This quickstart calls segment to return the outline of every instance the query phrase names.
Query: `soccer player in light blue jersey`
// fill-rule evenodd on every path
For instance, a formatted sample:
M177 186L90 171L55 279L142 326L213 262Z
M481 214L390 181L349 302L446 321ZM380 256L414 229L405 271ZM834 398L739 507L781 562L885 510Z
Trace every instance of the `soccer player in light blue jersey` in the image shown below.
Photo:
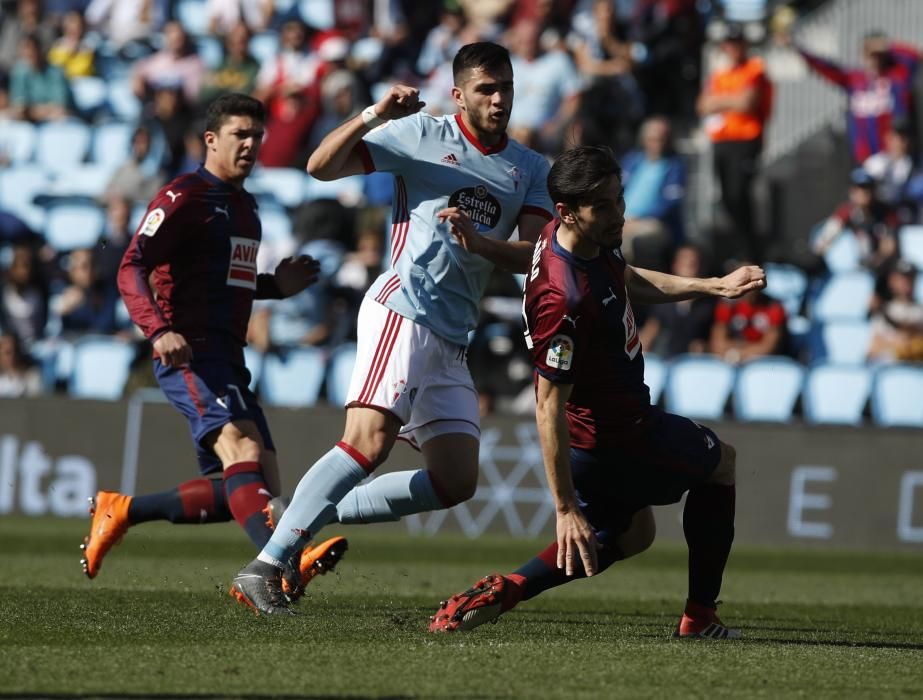
M466 362L466 338L476 325L480 299L493 266L524 274L530 267L534 241L554 210L545 185L549 166L543 157L507 137L506 129L513 102L513 73L507 49L486 41L461 47L453 62L455 114L441 117L425 115L416 88L394 85L381 100L328 134L308 161L308 172L323 181L378 170L394 173L391 269L383 273L367 293L359 313L358 354L346 403L346 425L342 439L306 472L275 532L260 554L235 577L231 591L234 597L261 613L290 613L280 590L280 571L327 522L366 523L397 520L406 515L451 507L473 496L477 484L480 429L477 395ZM385 460L397 438L405 439L422 452L426 468L386 474L367 484L359 484ZM518 240L509 240L518 227Z

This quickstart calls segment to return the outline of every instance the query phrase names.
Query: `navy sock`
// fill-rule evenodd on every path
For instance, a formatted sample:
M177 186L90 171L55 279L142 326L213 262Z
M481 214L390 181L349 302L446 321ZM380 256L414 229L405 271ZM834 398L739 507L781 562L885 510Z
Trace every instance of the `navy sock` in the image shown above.
M689 599L703 605L714 608L720 591L724 571L734 537L734 524L736 489L734 485L702 484L690 490L687 495L683 513L683 528L688 547Z
M165 520L178 524L199 524L230 521L232 517L227 505L222 481L203 478L183 482L175 488L164 492L133 497L128 508L128 518L132 525L150 521Z
M564 569L557 568L557 555L558 549L557 542L553 542L544 550L513 573L510 577L520 585L522 594L521 599L528 600L549 589L566 583L587 577L579 559L575 563L575 570L573 576L567 576ZM617 561L625 558L618 546L608 544L597 551L597 575Z
M272 531L268 524L265 509L272 496L263 478L260 464L256 462L241 462L228 466L224 471L224 482L228 507L234 518L247 534L258 549L262 549L270 539Z

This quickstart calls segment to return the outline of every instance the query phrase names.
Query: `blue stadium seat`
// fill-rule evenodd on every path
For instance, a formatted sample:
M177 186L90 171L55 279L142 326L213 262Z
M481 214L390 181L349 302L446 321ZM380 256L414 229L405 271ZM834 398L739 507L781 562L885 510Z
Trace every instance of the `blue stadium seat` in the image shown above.
M317 402L325 372L325 363L324 352L318 348L300 347L288 351L285 355L267 355L264 359L260 388L261 395L269 405L292 407L312 406Z
M251 380L249 384L250 390L255 392L261 378L263 365L263 354L258 350L250 346L245 346L244 350L245 364L251 375Z
M27 163L33 158L37 138L36 127L28 121L11 121L0 122L0 156L5 156L13 164Z
M808 282L806 273L801 269L793 265L780 263L766 263L764 266L767 282L765 293L769 296L781 302L785 308L787 316L791 317L796 316L800 313Z
M362 199L364 188L364 176L357 175L343 178L333 181L320 181L308 175L307 180L307 189L305 197L307 200L328 199L336 199L346 204L357 203Z
M851 232L847 231L837 236L823 255L824 261L829 271L833 273L854 271L860 269L860 250L858 240Z
M99 77L90 76L71 79L70 84L74 105L80 114L90 118L107 103L108 87L106 81Z
M134 128L131 124L124 122L110 122L95 126L92 147L91 158L92 162L110 164L116 167L120 166L128 160L131 152L131 141Z
M73 167L83 162L88 154L91 140L91 132L88 126L80 122L73 121L49 122L39 127L36 148L35 161L50 172L67 176Z
M74 348L73 368L68 388L71 397L107 400L116 400L122 396L128 378L130 367L135 355L135 350L132 344L107 336L88 336L76 341Z
M858 425L862 423L864 408L868 400L872 383L872 370L866 366L856 365L820 364L809 368L803 392L803 412L808 423Z
M873 382L871 400L872 415L875 423L881 426L890 426L923 427L923 366L907 364L894 364L880 367L876 372Z
M823 347L822 352L814 359L824 359L831 363L844 364L861 364L866 361L871 333L871 325L867 319L857 319L853 320L833 320L823 324L820 330L820 334Z
M105 218L102 209L94 205L84 204L62 204L54 206L49 209L44 232L46 240L53 248L59 251L65 251L81 248L86 248L94 246L102 232Z
M299 12L303 21L310 26L320 30L331 29L335 26L335 17L334 4L335 0L298 0Z
M114 173L115 167L109 163L83 163L75 166L69 170L67 177L58 177L49 192L53 197L83 197L93 199L101 199Z
M211 69L217 68L221 63L224 57L224 49L220 40L213 36L199 36L195 41L197 52L207 67Z
M918 225L916 226L904 226L899 232L899 248L901 257L911 262L916 266L918 270L923 270L923 226Z
M262 239L264 243L294 244L293 228L291 216L283 209L277 206L261 206L259 212L262 228Z
M666 382L668 371L667 363L660 356L650 353L644 353L644 360L645 366L644 381L650 390L651 402L654 406L658 403Z
M301 170L296 168L259 168L254 171L247 181L247 190L253 194L270 197L283 206L291 208L297 207L305 200L307 175Z
M119 120L131 122L137 120L140 116L142 107L141 103L132 91L131 84L127 78L109 81L109 86L108 99L110 108L114 114Z
M341 407L345 405L351 377L357 354L357 346L351 343L342 345L335 350L330 359L326 381L326 387L327 399L330 404L337 407Z
M203 36L208 34L208 17L206 11L207 0L180 0L175 8L176 17L189 35L193 36Z
M691 354L678 356L672 361L665 388L667 410L693 418L716 419L723 417L724 409L733 387L736 368L713 356Z
M821 284L811 305L811 316L813 321L823 323L834 320L860 320L866 318L874 286L874 280L871 273L864 271L853 271L834 274Z
M278 34L270 32L255 35L251 39L249 45L250 54L261 64L265 63L272 59L277 55L279 48L279 39Z
M782 356L758 358L747 362L738 369L733 395L734 413L737 420L750 421L787 422L791 420L794 407L801 393L804 382L804 368L793 359Z
M33 231L43 231L46 214L44 208L34 203L35 197L43 194L47 194L51 186L51 181L44 169L37 165L13 165L0 171L0 207L16 215L28 224Z

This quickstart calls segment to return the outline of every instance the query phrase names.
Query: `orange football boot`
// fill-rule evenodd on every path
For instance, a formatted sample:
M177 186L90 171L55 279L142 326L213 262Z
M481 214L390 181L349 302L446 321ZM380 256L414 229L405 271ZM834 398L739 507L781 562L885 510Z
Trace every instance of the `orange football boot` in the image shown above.
M89 498L90 506L89 511L92 517L90 532L80 547L84 552L81 564L84 572L88 578L94 578L100 570L103 559L112 547L120 542L129 527L128 512L131 497L116 492L98 491L95 498Z

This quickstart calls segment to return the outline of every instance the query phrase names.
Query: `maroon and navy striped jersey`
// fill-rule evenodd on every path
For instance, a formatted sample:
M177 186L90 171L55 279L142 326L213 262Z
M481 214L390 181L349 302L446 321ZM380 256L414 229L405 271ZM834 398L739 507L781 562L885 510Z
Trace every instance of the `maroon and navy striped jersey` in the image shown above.
M244 190L232 187L201 167L197 171L180 176L162 188L150 204L145 217L123 258L118 275L118 286L133 321L151 341L168 331L180 332L194 350L224 353L241 360L253 300L257 295L258 279L256 258L261 238L261 228L255 199ZM271 275L260 275L261 296L277 296L267 291L275 286Z
M618 251L604 250L594 259L581 259L557 244L556 232L560 221L554 220L544 228L536 245L532 266L525 285L523 314L526 326L525 335L536 373L555 383L573 384L573 388L566 409L571 446L576 448L617 447L618 434L634 424L650 410L650 393L644 382L644 365L640 342L625 280L626 263Z

